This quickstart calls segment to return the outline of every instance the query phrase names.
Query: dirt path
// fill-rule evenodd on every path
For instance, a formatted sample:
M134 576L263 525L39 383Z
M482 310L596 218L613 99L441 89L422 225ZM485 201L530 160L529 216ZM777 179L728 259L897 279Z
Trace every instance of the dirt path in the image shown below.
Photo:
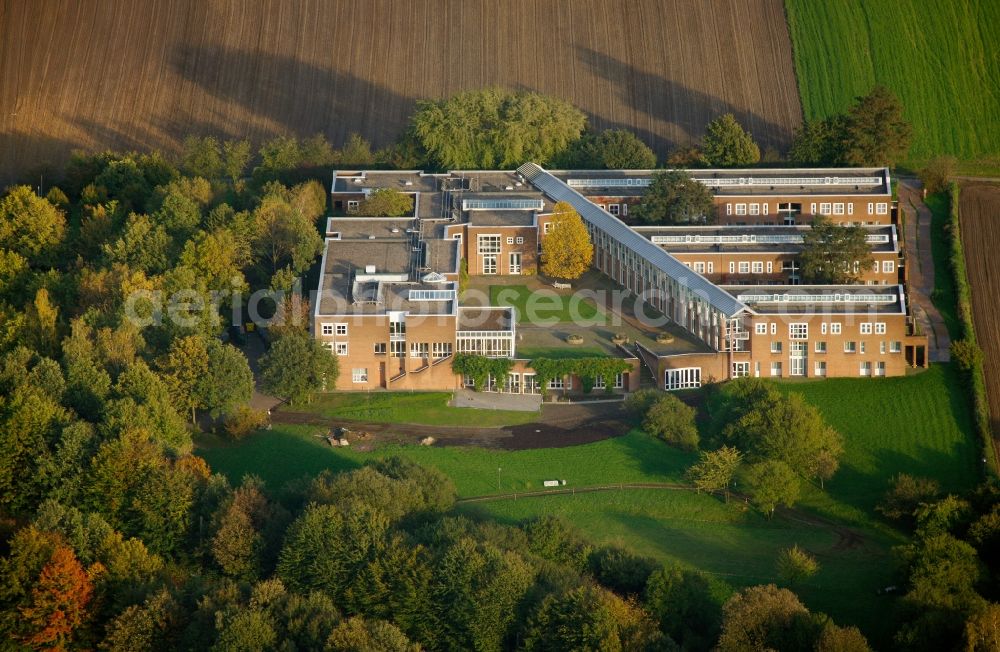
M590 493L612 491L643 490L694 491L692 486L679 483L617 483L619 484L602 485L574 488L559 488L526 492L488 495L463 498L457 500L457 504L466 504L541 497L558 495L567 496ZM867 541L860 532L818 515L792 508L778 508L775 513L776 517L808 526L829 530L838 537L833 547L834 551L844 551L867 547ZM730 498L735 501L748 500L746 496L733 491Z
M324 417L314 414L293 412L282 409L273 411L271 417L272 423L316 426L325 429L343 428L371 433L378 443L416 444L426 437L433 437L440 446L475 446L508 450L523 450L541 448L557 448L595 442L619 436L628 432L631 426L625 422L620 402L606 403L602 402L589 404L562 404L544 405L539 422L512 426L490 427L450 426L368 422Z
M931 225L932 215L922 198L922 188L919 181L912 179L901 179L898 186L899 205L905 216L904 238L910 303L913 314L929 337L929 359L933 362L945 362L950 360L950 337L943 319L929 297L934 289L934 278L935 272L931 246Z

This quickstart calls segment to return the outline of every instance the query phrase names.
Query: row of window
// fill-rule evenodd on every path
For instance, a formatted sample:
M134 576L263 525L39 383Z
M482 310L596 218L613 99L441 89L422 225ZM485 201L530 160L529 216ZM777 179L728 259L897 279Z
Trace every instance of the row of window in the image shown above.
M874 376L879 377L886 375L886 363L882 361L875 361L874 366L872 361L861 361L859 365L859 376L866 377ZM736 377L749 375L749 363L733 363L733 376ZM770 363L770 377L783 377L783 362L775 361ZM823 377L827 376L827 363L823 361L814 361L814 376ZM789 375L794 376L805 376L805 365L793 365Z
M607 210L611 214L617 216L628 216L628 203L623 203L621 204L597 204L603 210Z
M769 274L773 273L773 261L730 261L728 265L729 273L750 274L761 274L765 272ZM684 262L684 264L689 268L700 274L714 273L714 262L710 261ZM873 261L873 273L879 273L880 269L884 274L892 274L895 270L895 261L891 260L881 261ZM782 271L795 271L799 267L792 261L782 261ZM855 261L854 272L859 272L859 264Z
M327 336L335 335L340 336L348 336L348 324L344 323L323 323L321 326L321 331L322 335Z
M888 353L899 353L903 350L901 341L889 341L887 346L887 342L883 340L879 342L880 346L880 354L885 354L888 348ZM860 350L861 355L866 353L866 342L844 341L844 353L856 353ZM775 340L770 342L770 351L773 355L782 353L783 347L783 342L779 340ZM827 341L817 341L814 344L814 353L823 354L827 353ZM804 343L802 347L796 348L796 345L801 343L792 342L793 353L805 354Z
M885 322L859 322L859 331L860 335L886 334L887 326ZM788 323L788 333L790 339L808 339L808 323ZM821 322L820 331L822 335L830 334L837 335L842 334L842 322ZM755 331L756 335L766 335L769 330L771 335L777 335L777 321L768 323L755 323Z
M445 358L451 355L453 347L451 342L412 342L409 346L411 358ZM403 358L406 354L406 342L402 340L389 341L388 351L392 357ZM328 342L323 344L338 356L349 356L349 345L345 342ZM386 342L377 342L373 347L375 355L386 355L387 351Z
M522 374L510 373L504 389L508 391L519 391L521 387L520 382ZM553 390L565 389L567 385L567 377L551 378L547 383L547 388ZM523 373L524 389L530 392L537 388L534 380L536 375L532 373ZM615 375L612 387L614 389L623 389L625 384L625 373L619 373ZM596 389L606 389L606 381L603 375L597 375L592 386ZM463 385L467 387L475 387L474 379L467 375L463 375ZM488 380L489 391L494 391L496 387L496 379L489 375Z
M854 203L832 202L811 203L810 208L811 214L828 215L854 215ZM726 215L769 215L769 203L726 203ZM888 202L868 202L867 207L867 215L888 215ZM799 213L799 204L779 204L778 209L782 214L795 215Z

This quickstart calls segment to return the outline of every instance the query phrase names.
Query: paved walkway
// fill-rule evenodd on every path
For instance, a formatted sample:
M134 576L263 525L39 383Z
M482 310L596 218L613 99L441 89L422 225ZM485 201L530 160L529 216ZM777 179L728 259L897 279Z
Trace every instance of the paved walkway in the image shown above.
M541 406L541 396L528 394L509 394L489 392L475 392L468 390L462 389L456 391L452 400L449 404L453 407L493 410L506 410L532 412L537 412Z
M920 182L914 179L901 179L898 186L899 206L905 215L904 237L910 307L915 318L921 325L929 340L929 359L933 362L945 362L950 360L950 337L943 319L929 297L934 289L934 263L931 247L931 212L924 203Z

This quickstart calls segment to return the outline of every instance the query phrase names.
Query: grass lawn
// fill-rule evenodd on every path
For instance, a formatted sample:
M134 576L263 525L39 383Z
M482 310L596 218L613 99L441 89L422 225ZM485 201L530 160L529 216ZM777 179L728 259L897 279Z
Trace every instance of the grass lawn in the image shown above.
M871 522L873 509L885 492L889 478L901 472L938 479L944 491L956 492L971 489L981 478L978 447L961 381L950 364L934 364L926 371L908 376L878 379L829 379L811 382L782 382L777 385L784 391L800 393L821 411L827 421L844 436L845 450L839 471L823 492L814 489L805 495L804 504L822 513L856 522Z
M680 482L685 469L695 460L695 455L674 449L639 431L633 431L620 437L574 447L513 451L468 447L434 447L388 445L367 453L332 447L316 435L323 434L319 427L282 425L268 431L262 431L236 443L211 435L201 435L198 440L198 454L206 459L213 470L223 473L236 483L247 473L259 475L269 487L278 488L288 481L306 475L314 475L325 469L340 471L358 467L367 460L395 456L405 457L421 464L437 467L454 480L460 496L465 497L497 493L498 467L501 493L541 489L543 480L562 479L567 481L567 488L623 482Z
M908 120L913 124L913 140L910 156L913 166L939 154L951 154L966 162L965 173L994 173L1000 166L1000 131L996 127L996 117L1000 112L1000 59L996 55L996 36L1000 31L1000 3L977 0L902 0L888 3L868 0L786 0L785 4L803 112L808 120L846 111L854 97L868 93L876 83L884 84L900 97Z
M319 395L313 402L307 405L288 406L282 409L287 412L315 414L326 417L380 423L401 423L456 426L472 424L481 427L489 427L524 424L537 420L539 415L535 412L500 410L479 410L451 407L447 405L452 395L446 392L345 392Z
M949 221L949 200L946 193L941 192L926 196L925 203L932 212L931 231L931 248L934 265L934 290L931 295L931 300L940 312L952 339L961 339L962 327L957 312L957 297L950 262L950 249L947 228Z
M461 505L460 510L510 522L547 514L561 515L577 525L589 539L597 543L618 543L657 559L705 571L737 589L750 585L773 582L782 585L774 566L779 551L796 543L814 555L822 566L818 574L805 583L791 587L811 609L829 613L839 624L858 624L876 643L888 636L888 599L876 596L876 589L892 583L891 540L872 530L861 530L865 544L849 548L838 545L839 537L832 530L807 523L780 519L768 520L736 501L727 505L716 498L683 491L629 490L600 493L532 498Z
M592 300L573 295L563 296L548 288L533 291L523 285L492 285L490 289L490 304L496 306L512 306L516 309L518 322L543 323L573 322L582 320L603 322L602 314Z
M574 359L594 357L606 357L608 354L606 350L594 347L572 348L566 346L561 347L517 347L517 357L524 359L546 358L553 359Z

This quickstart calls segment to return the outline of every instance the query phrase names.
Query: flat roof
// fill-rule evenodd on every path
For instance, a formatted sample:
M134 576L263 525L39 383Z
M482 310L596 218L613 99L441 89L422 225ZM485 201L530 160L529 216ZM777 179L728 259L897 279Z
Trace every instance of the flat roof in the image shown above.
M727 226L635 226L631 228L668 252L681 253L722 253L756 252L797 253L803 248L803 236L811 230L810 226ZM866 232L866 237L873 252L890 253L898 251L898 242L894 225L861 226Z
M889 172L887 168L752 168L748 169L684 169L692 178L705 184L716 196L859 195L891 195ZM584 195L641 196L655 173L669 170L560 170L550 172Z
M723 287L758 314L865 314L870 313L893 314L905 314L905 298L901 286L895 285L878 286L856 285L768 285L740 286L728 285Z

